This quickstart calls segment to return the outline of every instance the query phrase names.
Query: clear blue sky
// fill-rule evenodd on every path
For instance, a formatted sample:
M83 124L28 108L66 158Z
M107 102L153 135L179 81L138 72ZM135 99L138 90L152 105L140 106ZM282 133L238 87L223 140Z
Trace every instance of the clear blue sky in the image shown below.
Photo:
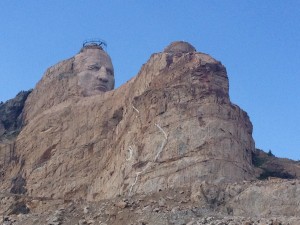
M100 37L108 42L108 51L114 63L117 87L136 75L141 67L149 58L152 53L162 51L171 41L182 40L190 42L198 51L207 53L223 63L227 68L230 85L230 96L232 101L247 111L254 126L254 137L257 147L267 151L271 150L275 155L300 160L300 0L251 0L247 1L235 0L224 1L220 0L151 0L146 1L130 0L125 1L75 0L33 0L29 1L1 0L0 5L0 102L14 97L21 90L27 90L34 87L48 67L75 54L80 50L83 40L94 37Z

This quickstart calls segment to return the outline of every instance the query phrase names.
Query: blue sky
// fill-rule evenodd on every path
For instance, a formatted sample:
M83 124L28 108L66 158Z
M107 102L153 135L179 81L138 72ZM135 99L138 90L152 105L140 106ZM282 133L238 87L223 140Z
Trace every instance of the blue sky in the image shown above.
M141 67L149 58L152 53L162 51L171 41L182 40L190 42L198 51L208 53L226 66L229 78L231 101L245 110L249 115L254 127L254 137L257 147L267 151L271 150L277 156L300 160L300 74L299 70L300 60L300 0L251 0L247 1L235 0L224 1L220 0L168 0L128 1L74 0L31 0L27 1L1 0L0 5L0 102L14 97L21 90L27 90L34 87L48 67L77 53L85 39L99 37L107 41L108 45L107 50L113 60L117 87L136 75Z

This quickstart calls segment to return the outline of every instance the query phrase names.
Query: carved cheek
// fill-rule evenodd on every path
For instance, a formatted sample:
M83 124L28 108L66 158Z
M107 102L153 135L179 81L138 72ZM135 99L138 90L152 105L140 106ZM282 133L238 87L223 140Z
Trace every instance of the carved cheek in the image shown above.
M114 87L114 83L115 81L113 76L110 76L109 79L109 87L111 91Z
M89 87L91 82L92 82L92 75L88 72L90 71L85 71L81 72L78 76L79 76L78 82L79 86L84 87L82 88L87 88Z

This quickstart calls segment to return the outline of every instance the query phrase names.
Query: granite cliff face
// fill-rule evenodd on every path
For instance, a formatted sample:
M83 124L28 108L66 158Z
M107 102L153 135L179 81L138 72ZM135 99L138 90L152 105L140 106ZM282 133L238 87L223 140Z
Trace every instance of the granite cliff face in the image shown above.
M255 180L256 175L252 161L252 156L255 149L252 133L252 125L246 113L237 106L230 102L228 78L225 67L218 61L204 53L196 52L195 48L187 43L174 42L161 53L153 54L137 75L118 89L93 96L83 97L77 84L78 79L74 70L74 57L48 69L42 79L27 99L23 113L25 125L13 144L12 158L8 163L5 158L0 162L3 168L1 188L12 192L46 199L70 201L80 200L93 202L120 196L133 196L139 194L151 194L181 188L192 191L191 201L196 202L209 200L202 188L204 184L208 187L220 187L219 192L227 193L227 205L235 194L225 187L231 183ZM246 208L239 211L235 208L237 204L232 203L228 214L243 215L242 210L245 216L253 215ZM291 188L289 196L299 192L299 183L295 183L296 189ZM7 153L7 144L0 145L1 154ZM222 202L220 194L211 201ZM250 195L241 195L247 202ZM299 208L295 207L291 213L299 212ZM238 194L243 193L234 189ZM241 186L239 190L244 190Z
M182 53L166 52L154 54L141 70L138 76L116 90L92 97L80 98L75 95L70 98L65 98L69 85L77 75L60 73L60 66L68 65L68 61L56 66L56 72L50 75L48 71L27 100L24 113L26 124L15 143L15 154L19 161L12 169L15 176L20 173L27 180L27 188L31 194L37 196L61 198L83 198L94 200L141 192L154 192L172 187L191 186L195 181L202 180L220 182L239 181L251 178L252 171L251 162L251 153L254 149L254 143L251 135L252 126L246 113L230 102L228 94L228 80L224 65L205 54L193 52ZM73 77L65 84L62 77Z

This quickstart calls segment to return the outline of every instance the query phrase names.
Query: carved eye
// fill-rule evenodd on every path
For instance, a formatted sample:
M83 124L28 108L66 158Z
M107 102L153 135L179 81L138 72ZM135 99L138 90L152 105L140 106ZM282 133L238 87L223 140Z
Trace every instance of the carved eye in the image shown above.
M95 65L92 65L88 66L88 69L91 70L96 71L100 69L100 67Z
M106 71L108 75L113 75L113 71L110 69L106 68Z

